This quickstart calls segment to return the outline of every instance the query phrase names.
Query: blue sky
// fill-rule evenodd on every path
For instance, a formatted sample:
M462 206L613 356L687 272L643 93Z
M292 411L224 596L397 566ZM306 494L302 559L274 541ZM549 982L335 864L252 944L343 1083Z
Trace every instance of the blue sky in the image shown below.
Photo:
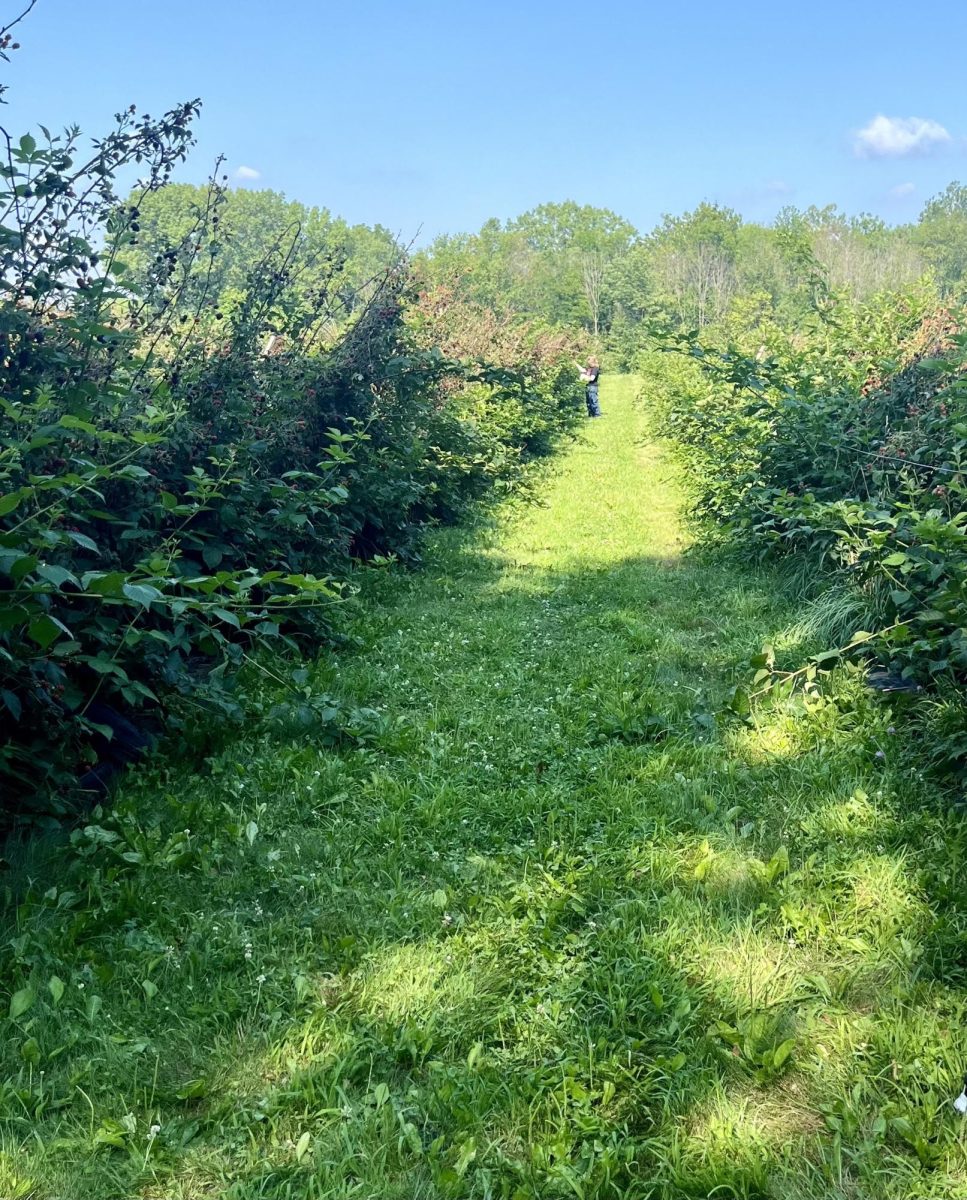
M849 212L872 211L893 222L915 219L926 199L954 179L967 179L967 91L962 84L967 17L966 0L938 0L918 8L895 0L822 0L792 5L779 0L693 0L689 3L618 0L490 0L485 5L437 0L274 0L42 0L17 31L23 47L4 71L11 88L4 123L17 134L41 122L54 128L75 121L92 134L107 127L106 117L131 102L151 113L198 94L204 99L198 147L180 178L201 181L219 151L247 186L270 187L355 221L382 223L407 240L477 228L489 216L510 217L544 201L569 199L615 209L645 232L666 212L681 212L706 199L730 205L751 219L769 219L780 206L837 203ZM16 1L0 0L0 15L15 15Z

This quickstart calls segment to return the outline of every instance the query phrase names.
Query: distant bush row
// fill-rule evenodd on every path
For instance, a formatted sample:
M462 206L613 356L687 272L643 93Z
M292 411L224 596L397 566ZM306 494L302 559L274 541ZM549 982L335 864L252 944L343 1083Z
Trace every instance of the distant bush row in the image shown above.
M871 640L861 640L910 681L946 674L967 678L967 337L963 311L939 307L925 288L882 294L860 305L826 289L819 271L813 317L790 331L762 312L733 310L732 319L702 341L688 337L645 354L642 363L659 428L670 438L686 469L696 516L707 536L748 553L799 555L814 578L840 578L862 593Z

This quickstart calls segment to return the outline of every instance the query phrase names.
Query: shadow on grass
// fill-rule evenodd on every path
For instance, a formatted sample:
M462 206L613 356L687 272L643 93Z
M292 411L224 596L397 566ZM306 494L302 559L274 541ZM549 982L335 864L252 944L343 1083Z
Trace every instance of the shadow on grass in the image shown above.
M848 1197L910 1195L925 1166L948 1195L963 1173L957 1133L940 1106L958 1088L964 910L957 891L924 890L925 871L956 870L965 847L961 820L929 800L901 751L876 759L890 716L852 677L839 679L828 703L803 714L765 713L757 729L723 724L715 715L731 676L763 631L792 621L781 578L697 561L645 558L547 571L452 539L428 577L370 585L399 592L365 617L369 650L347 665L341 687L388 712L379 744L336 756L306 744L257 741L216 757L208 776L180 780L175 763L131 784L147 815L131 834L123 810L79 868L67 903L58 892L20 915L7 950L13 974L47 984L52 969L103 993L103 1011L73 993L74 1019L47 1004L5 1051L4 1137L23 1179L37 1163L36 1196L418 1197ZM153 1059L122 1080L120 1055L146 1036ZM48 1071L38 1089L31 1037Z

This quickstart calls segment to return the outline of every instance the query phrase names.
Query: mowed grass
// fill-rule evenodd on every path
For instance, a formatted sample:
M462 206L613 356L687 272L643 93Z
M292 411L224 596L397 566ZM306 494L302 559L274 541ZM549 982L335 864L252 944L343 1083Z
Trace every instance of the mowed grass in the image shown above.
M312 687L382 713L375 733L335 750L313 734L234 733L198 767L175 753L130 775L111 809L96 817L7 923L3 982L18 1015L2 1022L0 1197L42 1200L400 1198L891 1198L967 1196L963 1123L952 1107L965 1065L964 823L925 782L902 720L846 672L809 711L763 711L749 727L716 715L743 662L769 639L791 659L819 635L779 577L684 556L676 483L657 449L643 444L633 380L610 378L602 392L603 410L546 481L543 506L509 510L489 533L440 533L421 573L365 572L352 626L361 646L312 666Z

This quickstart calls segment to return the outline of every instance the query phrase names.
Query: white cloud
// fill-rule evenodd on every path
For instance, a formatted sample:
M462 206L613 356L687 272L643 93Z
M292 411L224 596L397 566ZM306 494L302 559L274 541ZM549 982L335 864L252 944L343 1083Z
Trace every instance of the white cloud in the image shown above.
M780 179L773 179L766 183L764 190L768 194L774 196L781 196L791 194L792 190L791 186L784 180Z
M253 167L242 165L235 170L235 178L242 181L255 181L261 179L261 172Z
M897 157L927 152L952 141L950 133L938 122L917 117L889 117L879 114L855 135L854 146L855 152L862 157Z
M915 184L908 181L894 186L890 191L890 195L895 198L904 198L911 195L917 190Z

